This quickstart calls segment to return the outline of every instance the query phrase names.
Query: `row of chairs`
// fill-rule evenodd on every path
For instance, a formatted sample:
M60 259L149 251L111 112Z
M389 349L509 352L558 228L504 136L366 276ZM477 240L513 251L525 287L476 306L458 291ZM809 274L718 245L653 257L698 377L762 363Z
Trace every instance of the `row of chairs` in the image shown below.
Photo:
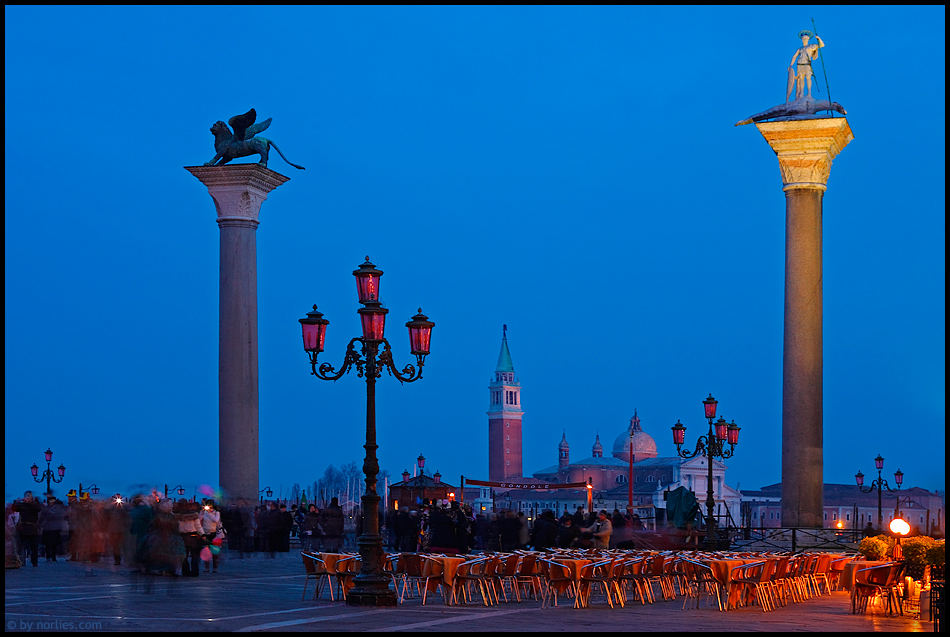
M542 607L557 606L559 594L573 598L575 606L588 606L593 591L600 591L610 606L623 606L630 596L644 604L657 602L656 586L665 601L684 595L684 610L693 600L698 609L700 598L705 595L707 607L714 595L719 609L723 611L723 589L707 565L687 557L663 553L634 556L627 554L586 554L578 556L593 559L576 577L564 563L529 553L484 555L464 562L457 567L451 591L443 583L443 565L438 556L410 553L389 556L384 567L391 575L400 602L419 595L426 604L429 591L441 591L445 603L469 602L479 596L486 607L509 599L509 595L520 602L523 596L542 599ZM739 586L737 599L740 604L757 604L765 611L774 610L776 603L799 602L832 589L827 570L830 556L815 554L761 561L737 567L732 572L733 586ZM313 599L322 595L323 588L330 587L330 599L334 599L334 583L339 597L345 599L347 583L359 568L359 555L343 557L329 568L318 555L303 553L307 579L317 580Z

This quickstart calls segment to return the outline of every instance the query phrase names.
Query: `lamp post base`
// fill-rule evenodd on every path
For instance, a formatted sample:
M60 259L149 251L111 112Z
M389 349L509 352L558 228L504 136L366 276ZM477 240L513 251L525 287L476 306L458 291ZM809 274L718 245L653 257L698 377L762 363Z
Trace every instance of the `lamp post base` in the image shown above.
M352 606L391 607L396 607L398 603L396 593L388 587L390 579L386 578L378 582L367 582L363 584L359 584L346 595L346 604Z

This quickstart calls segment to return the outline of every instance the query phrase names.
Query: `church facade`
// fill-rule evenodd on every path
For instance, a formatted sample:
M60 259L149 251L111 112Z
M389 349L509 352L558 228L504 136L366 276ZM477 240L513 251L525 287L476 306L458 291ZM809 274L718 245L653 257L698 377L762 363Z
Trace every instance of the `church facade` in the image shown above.
M530 484L591 482L595 509L625 510L632 494L634 508L641 518L652 518L656 508L665 508L664 492L683 486L694 492L705 509L708 477L707 458L702 458L659 457L655 440L643 429L636 410L628 425L614 439L608 455L604 456L604 447L597 432L589 455L572 462L566 431L557 447L557 463L534 472L529 476L523 476L521 384L516 378L505 331L493 381L489 384L489 480ZM582 490L539 490L513 489L502 494L495 492L495 504L531 513L551 509L559 515L566 511L574 512L577 506L586 507L586 493ZM735 523L739 522L741 493L725 484L726 467L720 460L713 460L713 489L718 511L724 516L730 515Z

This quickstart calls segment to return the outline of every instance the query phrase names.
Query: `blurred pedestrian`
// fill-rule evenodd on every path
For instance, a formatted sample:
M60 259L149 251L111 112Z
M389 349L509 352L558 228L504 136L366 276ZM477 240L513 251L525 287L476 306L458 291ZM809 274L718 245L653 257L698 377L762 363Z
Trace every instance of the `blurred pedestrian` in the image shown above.
M275 546L271 551L289 552L289 547L291 531L294 524L294 520L291 513L287 509L286 504L282 503L278 506L275 518L274 531Z
M129 507L119 493L115 495L104 511L106 531L113 555L115 565L120 565L122 557L129 539L131 526L131 520Z
M199 512L198 517L201 530L201 534L207 545L216 546L219 550L209 549L212 554L211 564L213 564L213 572L217 572L219 561L220 544L222 543L224 535L224 528L221 522L221 514L217 509L214 500L207 500ZM204 562L205 572L209 571L209 561ZM219 544L215 545L215 540L218 540Z
M557 542L558 532L558 525L553 511L549 510L543 511L535 522L531 542L534 550L539 551L555 547Z
M41 505L35 500L31 491L26 491L22 499L15 500L12 509L20 515L16 527L22 546L27 550L32 566L38 567L38 544L40 532L39 517L41 510Z
M305 516L301 528L301 542L303 550L314 551L318 549L318 545L320 533L319 516L319 511L315 504L311 503Z
M196 503L192 503L182 498L178 502L173 511L178 522L178 528L185 550L185 558L182 564L182 576L198 577L200 573L200 550L203 545L201 534L201 528L198 518L198 507Z
M337 553L340 551L344 529L344 516L342 511L338 504L338 497L333 497L329 505L321 513L320 525L323 529L325 534L324 547L324 552Z
M47 561L55 561L61 544L62 534L65 526L66 506L58 499L51 496L48 505L42 509L39 519L40 526L42 530L42 536Z

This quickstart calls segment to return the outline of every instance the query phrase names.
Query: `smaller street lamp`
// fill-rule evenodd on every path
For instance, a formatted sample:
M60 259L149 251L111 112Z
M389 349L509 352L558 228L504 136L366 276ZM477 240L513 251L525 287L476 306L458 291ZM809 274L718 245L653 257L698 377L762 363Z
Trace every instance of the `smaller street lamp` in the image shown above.
M94 484L88 486L88 490L84 492L89 496L89 494L98 495L100 489ZM84 493L83 487L80 482L78 492L78 497L81 499Z
M185 492L185 488L180 485L175 486L171 489L177 491L178 496L183 496ZM168 498L169 486L165 484L164 492L165 494L165 498Z
M268 499L272 497L273 493L272 489L269 487L265 487L264 489L260 490L259 494L260 498L260 503L262 506L265 494Z

